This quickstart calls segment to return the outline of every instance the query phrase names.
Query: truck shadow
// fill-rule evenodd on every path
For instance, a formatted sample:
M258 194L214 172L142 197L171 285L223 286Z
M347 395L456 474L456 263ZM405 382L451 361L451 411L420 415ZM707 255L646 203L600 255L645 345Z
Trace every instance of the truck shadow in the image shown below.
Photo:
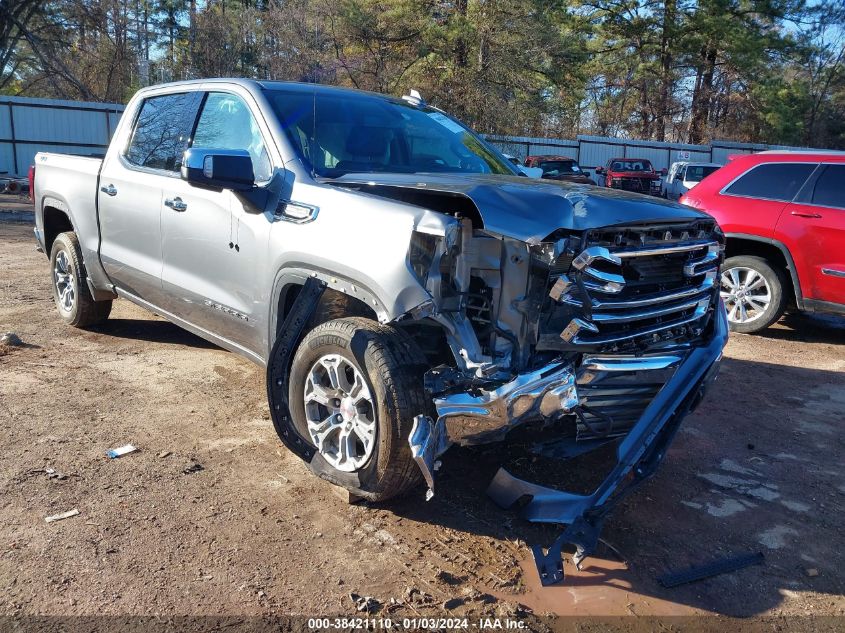
M185 346L200 349L221 349L217 346L167 321L150 319L110 318L100 324L90 329L100 334L117 338Z
M755 335L771 339L818 343L845 343L845 317L829 314L790 313L783 316L777 324Z
M699 409L687 418L655 477L643 484L610 514L602 537L628 560L623 564L611 549L600 546L595 556L578 573L566 555L565 572L569 574L562 587L540 587L528 548L522 543L521 582L528 592L513 597L537 610L584 614L591 603L599 614L691 613L701 611L734 616L750 616L783 607L785 595L814 592L840 596L844 590L840 571L845 564L839 529L845 504L845 468L837 457L845 446L840 428L845 412L845 373L725 358L719 379ZM479 540L477 536L549 546L562 527L530 524L513 511L499 509L486 497L485 490L499 466L527 479L523 472L543 468L541 483L560 482L559 488L575 491L593 488L596 463L583 464L577 460L544 462L531 452L530 433L504 444L472 449L452 448L444 457L435 497L429 503L420 503L421 493L391 506L392 511L406 518L450 528L458 550ZM765 563L669 590L656 581L662 574L757 550L765 553ZM481 571L486 561L479 559L467 564L469 574L476 563Z

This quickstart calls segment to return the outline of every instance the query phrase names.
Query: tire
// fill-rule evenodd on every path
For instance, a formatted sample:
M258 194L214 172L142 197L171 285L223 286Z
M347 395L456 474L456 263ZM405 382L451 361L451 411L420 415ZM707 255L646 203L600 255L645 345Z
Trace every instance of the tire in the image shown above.
M51 283L53 298L60 316L64 322L75 327L84 328L97 324L108 318L112 307L112 300L95 302L86 283L87 275L78 240L74 232L66 232L58 235L53 243L50 254Z
M767 260L761 257L744 255L727 258L722 266L721 279L721 295L727 308L730 331L742 333L756 333L775 323L783 314L786 308L787 300L784 294L786 283L784 272L771 266ZM763 299L768 296L768 303Z
M430 413L431 404L423 390L423 376L426 366L424 357L410 337L399 329L382 325L362 316L331 320L318 326L304 337L293 358L288 388L291 414L297 431L316 448L318 454L308 466L318 475L360 497L373 501L382 501L405 493L422 481L421 473L411 454L408 440L415 415ZM325 395L316 389L316 385L331 387L331 380L326 366L335 366L338 384L353 385L342 398L325 398L328 404L324 406L317 401ZM352 437L353 432L343 431L351 425L361 434L350 440L354 446L341 453L341 437ZM318 426L315 422L330 418L347 422ZM326 429L319 444L312 432ZM354 386L360 376L368 393ZM373 431L371 442L366 443L370 427ZM352 399L360 397L353 410ZM345 393L335 390L332 395Z

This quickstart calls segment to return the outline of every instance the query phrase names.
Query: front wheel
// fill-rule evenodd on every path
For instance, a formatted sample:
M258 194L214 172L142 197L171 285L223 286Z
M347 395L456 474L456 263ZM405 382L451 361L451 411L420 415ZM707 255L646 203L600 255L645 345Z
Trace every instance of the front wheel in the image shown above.
M782 315L786 307L786 300L783 290L785 285L783 274L771 266L765 259L755 256L735 256L725 260L722 268L720 293L725 305L731 330L742 333L753 333L763 330L777 321Z
M60 316L68 324L76 327L83 328L96 324L106 319L111 311L112 301L94 301L86 281L86 274L81 249L76 235L73 231L59 234L55 239L50 252L51 276L53 297Z
M412 457L408 439L416 415L428 413L429 408L423 387L424 358L412 340L401 330L361 317L352 317L325 322L307 334L300 344L293 359L289 382L289 399L292 418L299 434L314 446L320 458L318 469L313 461L309 465L317 474L361 497L375 501L384 500L404 493L421 481L420 471Z

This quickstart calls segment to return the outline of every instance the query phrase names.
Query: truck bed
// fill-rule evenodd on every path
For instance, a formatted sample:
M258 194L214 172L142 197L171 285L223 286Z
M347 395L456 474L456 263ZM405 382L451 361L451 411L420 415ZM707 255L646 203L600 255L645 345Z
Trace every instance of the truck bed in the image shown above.
M97 198L99 174L102 163L102 158L43 152L36 154L33 198L35 203L36 236L49 256L49 236L44 236L44 214L52 208L59 210L68 215L79 240L87 264L89 276L98 274L99 265L99 233L97 217Z

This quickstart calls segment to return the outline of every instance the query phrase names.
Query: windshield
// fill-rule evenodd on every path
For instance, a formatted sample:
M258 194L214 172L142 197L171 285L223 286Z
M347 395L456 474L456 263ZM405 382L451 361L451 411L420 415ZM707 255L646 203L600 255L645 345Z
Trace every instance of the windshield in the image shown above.
M372 95L344 92L288 90L268 90L266 94L289 140L304 162L320 177L338 177L347 173L364 172L418 173L425 172L481 173L516 175L516 170L497 151L457 121L434 109Z
M540 161L537 166L542 169L544 175L578 174L583 173L578 165L575 161L561 160Z
M653 171L652 165L648 160L640 159L636 159L632 160L617 160L612 162L611 169L613 171L647 172Z
M688 166L685 173L684 177L684 181L697 183L720 168L717 166Z

